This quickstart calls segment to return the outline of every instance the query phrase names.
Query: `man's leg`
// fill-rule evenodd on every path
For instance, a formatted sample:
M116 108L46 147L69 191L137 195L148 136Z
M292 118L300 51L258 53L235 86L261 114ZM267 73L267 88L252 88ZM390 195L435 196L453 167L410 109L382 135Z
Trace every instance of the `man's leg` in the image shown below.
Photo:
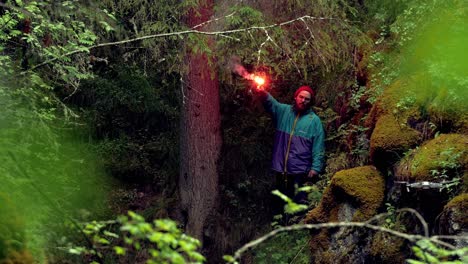
M282 193L285 194L287 187L286 189L286 184L285 175L282 173L276 172L272 172L272 176L275 177L276 185L275 183L275 188ZM272 194L273 198L272 197L273 207L272 205L274 215L281 214L283 213L284 209L285 202L279 197L275 195Z
M294 177L295 190L294 201L295 203L304 204L308 205L307 194L307 193L303 191L298 191L299 188L303 187L305 182L306 174L295 174Z

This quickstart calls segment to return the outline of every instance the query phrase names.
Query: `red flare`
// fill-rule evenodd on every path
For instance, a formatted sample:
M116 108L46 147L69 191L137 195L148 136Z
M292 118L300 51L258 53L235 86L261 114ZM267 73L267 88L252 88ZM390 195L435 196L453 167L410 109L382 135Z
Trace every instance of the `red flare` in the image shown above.
M259 86L261 86L265 84L265 79L259 76L254 76L253 79L255 83Z
M254 82L256 90L264 90L267 82L267 77L266 79L265 73L261 72L257 72L259 73L253 73L246 76L246 79L248 79Z

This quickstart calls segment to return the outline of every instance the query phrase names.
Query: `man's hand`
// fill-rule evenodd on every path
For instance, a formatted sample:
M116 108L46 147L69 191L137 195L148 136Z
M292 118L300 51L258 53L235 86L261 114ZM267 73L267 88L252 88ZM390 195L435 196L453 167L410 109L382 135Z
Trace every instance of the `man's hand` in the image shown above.
M316 178L319 174L314 170L310 170L308 174L308 178Z
M258 86L251 89L251 90L254 94L264 96L268 95L267 94L267 90L266 92L267 87L262 86Z

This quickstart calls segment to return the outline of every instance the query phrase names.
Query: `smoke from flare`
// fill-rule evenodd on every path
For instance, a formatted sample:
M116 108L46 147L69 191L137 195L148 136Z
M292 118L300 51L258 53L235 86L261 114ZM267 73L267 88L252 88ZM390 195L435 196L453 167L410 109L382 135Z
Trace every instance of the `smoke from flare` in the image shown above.
M266 83L266 79L262 75L258 75L253 73L249 73L239 62L239 59L236 57L232 57L229 63L229 65L232 71L245 79L249 80L254 81L257 86L258 89Z
M241 76L246 79L251 80L253 79L253 74L250 74L243 66L239 64L235 64L234 66L233 64L233 69L234 73L235 73Z

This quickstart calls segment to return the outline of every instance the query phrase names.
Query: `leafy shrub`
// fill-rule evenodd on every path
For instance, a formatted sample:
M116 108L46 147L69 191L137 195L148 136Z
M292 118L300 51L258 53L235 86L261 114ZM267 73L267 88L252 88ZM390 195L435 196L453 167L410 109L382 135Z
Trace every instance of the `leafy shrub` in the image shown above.
M144 259L147 264L168 263L180 264L187 263L202 263L206 260L201 254L197 252L201 245L199 241L181 232L175 222L169 219L157 219L151 222L147 222L142 216L129 210L128 215L119 216L116 221L95 221L84 224L82 231L90 238L93 247L79 246L69 247L68 252L72 254L81 255L90 259L90 263L96 264L107 259L113 258L116 262L132 262L137 258ZM116 224L117 230L114 231L115 227Z

